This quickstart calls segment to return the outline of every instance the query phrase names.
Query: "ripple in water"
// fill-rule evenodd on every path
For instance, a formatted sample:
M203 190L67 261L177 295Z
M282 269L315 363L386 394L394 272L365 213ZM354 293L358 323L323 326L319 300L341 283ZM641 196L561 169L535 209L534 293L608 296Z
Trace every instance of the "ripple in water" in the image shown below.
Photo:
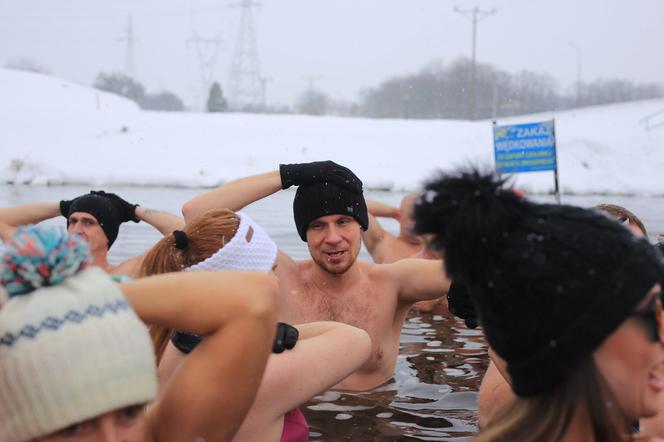
M331 441L411 441L423 440L460 441L469 440L477 430L477 393L482 374L487 367L486 345L480 330L469 330L447 312L442 309L430 315L411 312L404 325L401 337L401 347L393 382L369 392L357 393L328 392L315 398L303 410L313 433L312 440Z

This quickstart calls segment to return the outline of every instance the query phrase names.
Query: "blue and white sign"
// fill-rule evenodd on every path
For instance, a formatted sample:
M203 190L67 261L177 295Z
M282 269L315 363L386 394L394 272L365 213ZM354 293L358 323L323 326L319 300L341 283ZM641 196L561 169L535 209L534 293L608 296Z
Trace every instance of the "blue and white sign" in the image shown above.
M516 125L494 126L494 145L496 169L502 173L543 171L556 170L556 150L554 120L542 122Z

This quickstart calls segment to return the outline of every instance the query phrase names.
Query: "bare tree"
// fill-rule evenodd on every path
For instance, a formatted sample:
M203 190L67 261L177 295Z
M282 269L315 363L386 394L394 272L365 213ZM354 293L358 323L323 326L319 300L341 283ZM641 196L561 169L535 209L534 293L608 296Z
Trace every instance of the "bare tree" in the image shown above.
M51 70L29 58L16 58L12 59L5 63L5 68L10 69L25 71L44 74L51 75Z

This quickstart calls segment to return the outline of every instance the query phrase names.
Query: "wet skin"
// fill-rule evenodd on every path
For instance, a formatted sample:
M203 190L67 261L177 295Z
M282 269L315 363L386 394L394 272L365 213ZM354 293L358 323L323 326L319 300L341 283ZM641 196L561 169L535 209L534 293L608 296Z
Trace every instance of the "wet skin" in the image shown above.
M361 238L359 225L352 217L344 215L329 215L318 218L310 223L307 230L307 242L310 254L315 263L328 273L335 274L345 273L354 263L359 253L361 245Z

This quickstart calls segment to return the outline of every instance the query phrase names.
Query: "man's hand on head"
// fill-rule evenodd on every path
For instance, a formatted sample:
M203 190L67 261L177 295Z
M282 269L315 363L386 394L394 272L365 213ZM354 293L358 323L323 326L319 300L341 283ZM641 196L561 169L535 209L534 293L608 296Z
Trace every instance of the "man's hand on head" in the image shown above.
M292 186L297 186L329 182L358 192L362 192L362 182L351 170L332 161L331 160L306 163L286 164L281 164L279 169L282 185L282 189L286 189Z
M61 215L65 217L66 218L68 218L71 205L73 201L74 200L61 200L59 203L59 208Z
M103 191L91 191L91 194L98 195L107 198L115 205L119 212L121 222L125 222L132 221L137 223L141 221L136 214L136 208L139 204L132 204L128 202L119 196L113 193L108 193L102 190Z

